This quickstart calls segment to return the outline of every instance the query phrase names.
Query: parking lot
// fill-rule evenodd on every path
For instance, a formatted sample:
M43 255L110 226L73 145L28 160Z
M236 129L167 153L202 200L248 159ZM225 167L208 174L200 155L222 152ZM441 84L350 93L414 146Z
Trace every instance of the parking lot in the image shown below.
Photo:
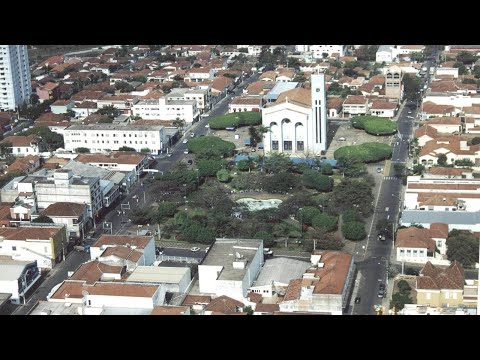
M335 150L343 146L356 145L368 142L382 142L380 143L390 144L392 140L392 136L376 136L367 134L364 130L355 129L351 126L350 121L336 121L331 123L330 121L328 138L329 146L326 155L327 159L333 159Z
M251 152L251 148L244 145L245 141L250 138L248 131L249 126L245 126L238 128L234 131L220 130L216 130L210 129L210 134L213 134L223 140L231 142L235 144L237 150L243 150L243 152ZM259 152L259 155L263 155L263 151L256 149L257 152ZM236 135L238 135L238 139L236 139Z

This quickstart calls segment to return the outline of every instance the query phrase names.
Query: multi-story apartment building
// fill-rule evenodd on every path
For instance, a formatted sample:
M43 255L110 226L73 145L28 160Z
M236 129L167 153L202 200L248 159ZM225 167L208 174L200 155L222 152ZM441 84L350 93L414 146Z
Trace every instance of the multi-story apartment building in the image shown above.
M14 110L21 105L30 102L31 92L31 84L27 50L27 45L0 45L0 111Z

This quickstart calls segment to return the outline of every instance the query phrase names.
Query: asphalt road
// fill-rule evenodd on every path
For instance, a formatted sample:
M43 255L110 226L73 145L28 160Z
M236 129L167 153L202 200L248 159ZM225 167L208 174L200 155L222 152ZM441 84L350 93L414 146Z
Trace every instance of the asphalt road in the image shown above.
M18 306L12 305L12 315L26 315L31 311L38 301L45 300L52 288L68 278L68 272L76 270L80 265L90 259L90 254L82 251L82 252L73 251L67 258L65 261L58 265L44 277L40 281L41 283L29 298L26 304Z
M398 117L398 132L394 138L392 146L392 165L388 174L383 178L379 194L379 199L376 207L372 233L367 243L365 251L365 260L357 262L357 269L361 275L359 287L357 295L361 297L361 303L354 305L352 313L355 315L359 314L364 315L375 315L374 305L381 305L382 299L377 296L380 283L386 284L387 278L387 274L388 262L393 244L392 239L388 239L385 241L379 241L375 230L378 220L386 218L396 224L398 220L401 193L402 189L401 179L395 176L394 167L395 163L405 164L408 154L408 143L414 120L408 117L415 117L416 111L405 106Z

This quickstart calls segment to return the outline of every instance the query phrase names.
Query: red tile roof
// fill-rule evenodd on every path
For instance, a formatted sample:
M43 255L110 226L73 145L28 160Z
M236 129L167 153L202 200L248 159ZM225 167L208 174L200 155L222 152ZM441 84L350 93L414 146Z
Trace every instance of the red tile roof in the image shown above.
M280 309L278 304L268 304L258 303L255 308L255 312L269 313L273 314L273 312L281 310Z
M106 234L100 236L93 246L96 247L100 247L103 245L110 245L125 246L129 243L132 247L136 247L142 249L146 247L150 242L153 238L150 236L133 236L111 235L104 235Z
M61 217L73 217L77 218L84 213L86 206L85 204L74 203L68 202L58 202L48 206L41 214L46 216Z
M426 248L430 251L434 253L436 245L435 241L431 238L430 229L421 229L414 227L409 227L411 228L399 229L396 235L395 247L400 248L408 247L409 248Z
M36 137L33 135L24 136L18 135L12 135L14 136L9 136L0 141L0 144L11 143L13 147L30 147L32 143L36 143Z
M42 227L20 227L18 228L0 228L0 235L6 239L11 240L22 240L33 239L48 240L52 238L64 228Z
M111 256L112 256L125 260L131 261L135 263L138 262L141 257L142 257L143 253L127 247L125 246L111 246L113 247L109 247L102 253L101 258L105 258Z
M437 290L448 289L459 289L463 290L465 281L464 270L460 263L454 261L451 265L444 269L435 266L428 261L420 273L421 276L417 277L417 289L433 289Z
M149 315L183 315L190 310L187 306L156 306Z
M214 299L207 305L206 310L209 311L217 312L225 314L233 314L238 312L236 308L243 308L245 305L241 302L226 296L221 296Z
M84 281L88 284L93 284L101 279L103 274L116 274L121 275L125 270L125 266L112 266L95 260L83 264L75 271L74 275L70 277L70 280L80 280Z
M201 304L208 304L210 303L212 299L211 296L191 295L187 295L184 300L182 304L183 305L192 306L190 305Z

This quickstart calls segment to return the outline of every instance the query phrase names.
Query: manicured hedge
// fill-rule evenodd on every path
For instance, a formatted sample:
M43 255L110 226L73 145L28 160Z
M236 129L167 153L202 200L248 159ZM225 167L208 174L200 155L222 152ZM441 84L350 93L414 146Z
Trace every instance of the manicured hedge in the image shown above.
M374 135L390 135L396 133L397 129L397 123L392 121L388 119L372 116L359 116L351 119L352 126L358 129L364 129L368 133Z
M334 156L335 160L346 159L366 163L375 162L386 159L391 157L392 153L391 146L387 144L372 142L362 144L342 147L334 151Z
M207 136L201 137L191 139L188 143L188 150L193 153L198 153L207 150L212 150L221 154L225 157L226 156L231 156L235 148L235 144L221 139L217 137L213 136Z
M243 112L231 113L221 116L213 118L209 120L209 125L211 129L224 129L228 127L236 127L256 125L260 125L262 117L260 112L255 112Z

